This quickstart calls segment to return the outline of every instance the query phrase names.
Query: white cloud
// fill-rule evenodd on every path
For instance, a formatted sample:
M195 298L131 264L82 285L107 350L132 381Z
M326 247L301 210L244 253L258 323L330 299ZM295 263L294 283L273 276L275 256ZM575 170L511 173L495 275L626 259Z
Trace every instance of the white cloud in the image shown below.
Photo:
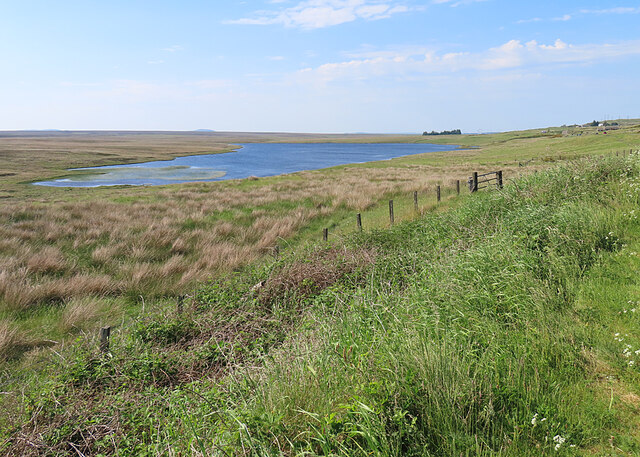
M452 7L457 7L463 5L474 3L488 1L486 0L433 0L432 3L435 4L448 4Z
M582 9L580 12L584 14L640 14L640 7L616 7L612 8L594 10L586 9Z
M225 21L230 24L257 25L282 25L286 27L296 27L306 29L313 29L329 27L361 19L370 20L376 20L390 17L391 15L409 11L408 7L391 1L375 0L307 0L299 3L295 6L275 11L257 11L254 17Z
M538 17L534 17L536 18L526 19L516 21L516 24L530 23L543 21L542 20L542 19Z
M543 21L568 21L579 15L594 15L617 14L640 14L640 7L613 7L615 8L601 9L582 9L577 13L561 15L563 16L544 19L537 17L531 19L519 20L514 23L519 24ZM440 2L447 2L453 0L437 0Z
M183 47L179 45L173 45L166 48L162 48L162 51L170 52L174 53L173 52L183 51Z
M486 72L533 68L546 65L569 64L587 64L613 58L640 55L640 40L613 43L572 45L557 39L553 44L541 44L535 41L531 41L524 43L519 40L511 40L499 46L478 52L439 53L425 48L413 48L402 51L370 51L363 53L357 58L342 62L328 63L315 68L307 68L299 71L295 77L298 81L322 84L341 79L359 81L382 77L408 78L416 75L433 74L447 74L464 71L482 71Z

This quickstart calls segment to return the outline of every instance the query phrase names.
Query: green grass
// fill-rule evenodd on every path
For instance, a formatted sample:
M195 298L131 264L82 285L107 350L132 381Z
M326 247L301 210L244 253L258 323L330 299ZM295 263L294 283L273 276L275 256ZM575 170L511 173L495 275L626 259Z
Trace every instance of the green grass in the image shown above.
M0 428L0 448L8 455L277 455L414 456L505 455L633 455L640 452L638 417L640 401L640 287L636 276L640 265L640 223L636 215L640 197L640 160L635 156L624 158L584 159L512 181L502 190L466 194L418 217L413 213L413 196L393 196L405 221L388 228L386 201L368 211L364 233L354 233L336 216L334 228L337 234L330 243L287 250L278 258L201 286L189 300L180 316L172 299L146 310L142 316L114 328L110 355L97 355L96 334L85 335L53 356L31 356L20 369L6 373Z

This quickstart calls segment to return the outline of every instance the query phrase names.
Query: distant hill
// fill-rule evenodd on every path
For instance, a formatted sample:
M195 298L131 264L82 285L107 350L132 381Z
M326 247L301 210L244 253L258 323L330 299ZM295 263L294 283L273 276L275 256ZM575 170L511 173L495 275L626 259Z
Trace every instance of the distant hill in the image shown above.
M197 129L193 131L197 132L215 132L215 130L209 129Z

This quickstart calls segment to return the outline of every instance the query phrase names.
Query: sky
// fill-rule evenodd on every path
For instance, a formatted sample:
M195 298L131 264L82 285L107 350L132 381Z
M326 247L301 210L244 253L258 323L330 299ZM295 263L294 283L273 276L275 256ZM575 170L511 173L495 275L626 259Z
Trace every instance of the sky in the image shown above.
M191 130L341 133L345 132L402 133L457 129L471 133L533 128L615 118L640 117L640 1L388 0L249 0L245 1L167 0L5 0L0 3L0 130L43 129L86 130Z

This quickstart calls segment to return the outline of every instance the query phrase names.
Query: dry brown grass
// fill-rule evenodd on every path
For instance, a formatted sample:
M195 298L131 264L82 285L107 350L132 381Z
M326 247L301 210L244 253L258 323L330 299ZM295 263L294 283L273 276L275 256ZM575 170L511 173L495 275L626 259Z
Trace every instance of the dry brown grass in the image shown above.
M65 271L68 266L65 258L59 248L52 246L48 246L29 257L26 261L27 270L31 273L57 273Z
M198 282L239 268L272 251L274 246L338 211L364 212L386 197L405 194L408 199L413 191L432 192L437 183L449 184L468 175L474 167L462 165L464 157L461 153L450 165L434 167L421 162L413 163L403 159L386 163L381 167L346 166L326 171L307 171L281 177L238 181L197 183L160 187L74 189L45 189L34 186L8 187L24 197L16 199L6 194L0 209L0 310L11 312L30 309L44 303L74 303L87 297L119 296L144 297L183 293ZM34 178L33 167L26 167L26 155L42 163L36 177L46 178L47 170L60 172L60 166L85 166L163 158L190 153L204 153L227 148L220 136L191 138L166 135L130 136L110 135L81 138L72 136L57 138L0 138L0 151L21 180ZM36 142L42 149L30 148Z
M10 320L0 320L0 363L18 356L26 347L31 347L31 340L25 333L20 331Z
M92 326L102 313L105 302L101 297L93 296L78 298L73 298L65 303L64 311L59 322L59 328L64 333L73 331L86 330Z
M0 211L0 306L6 309L22 309L48 301L59 301L91 295L127 293L166 294L226 271L234 270L268 252L283 239L287 239L314 220L327 216L339 209L362 212L386 196L401 193L432 191L436 183L447 183L466 174L458 167L450 169L414 165L382 168L345 167L331 172L309 171L286 177L252 181L250 186L240 182L187 184L166 188L143 188L110 190L98 189L86 199L75 201L47 201L42 204L7 204Z

